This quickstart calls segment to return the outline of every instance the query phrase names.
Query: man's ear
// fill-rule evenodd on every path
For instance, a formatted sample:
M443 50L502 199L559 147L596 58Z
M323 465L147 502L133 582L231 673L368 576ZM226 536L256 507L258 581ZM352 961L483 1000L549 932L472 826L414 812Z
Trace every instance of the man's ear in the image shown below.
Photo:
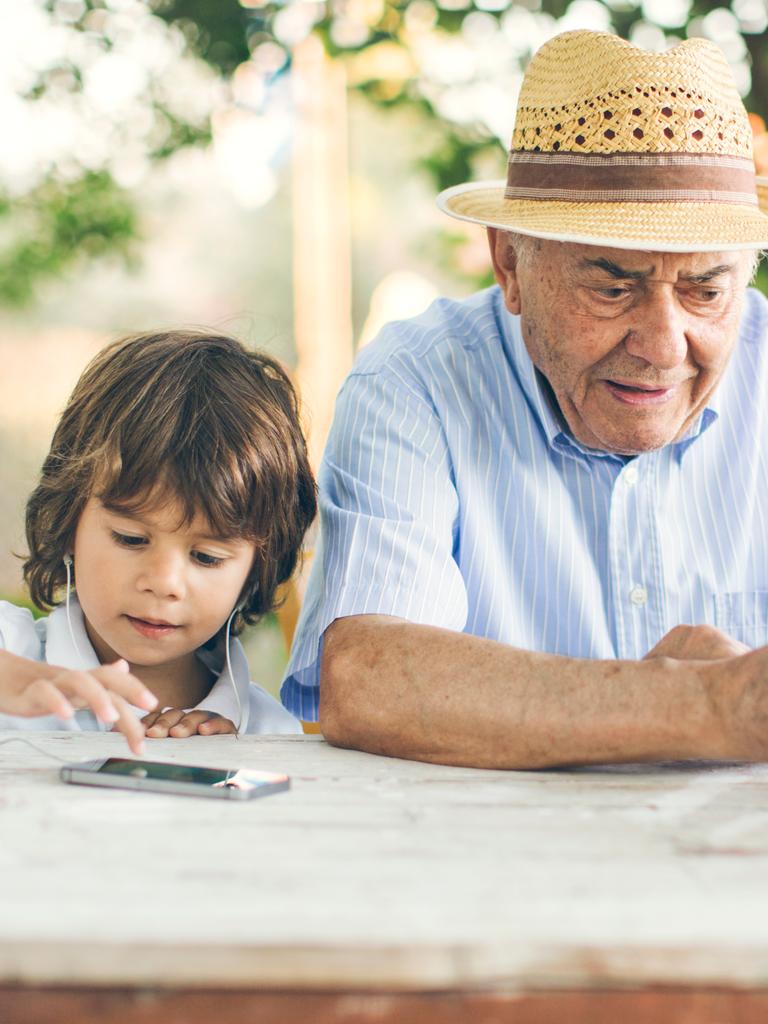
M495 279L503 292L506 307L512 314L520 314L521 310L520 294L517 271L518 257L514 248L509 242L507 232L494 228L488 227L487 233Z

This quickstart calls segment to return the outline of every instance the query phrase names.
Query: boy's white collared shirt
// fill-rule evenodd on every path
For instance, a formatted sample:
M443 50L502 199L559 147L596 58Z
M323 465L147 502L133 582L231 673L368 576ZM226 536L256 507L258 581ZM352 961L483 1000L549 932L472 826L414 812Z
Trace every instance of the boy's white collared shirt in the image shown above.
M74 597L70 603L71 633L65 606L59 606L47 617L35 620L29 610L0 600L0 648L25 658L66 668L88 670L98 667L100 663L87 634L82 611ZM198 649L197 655L218 677L207 697L194 708L215 713L237 724L242 710L242 732L254 734L279 734L302 733L300 723L269 694L251 681L246 657L242 646L236 638L230 638L230 655L233 677L240 703L234 693L227 668L223 641L211 650ZM53 716L26 718L0 714L0 729L29 730L107 731L110 727L98 721L89 710L80 710L70 720L61 720ZM147 714L146 710L134 708L138 718Z

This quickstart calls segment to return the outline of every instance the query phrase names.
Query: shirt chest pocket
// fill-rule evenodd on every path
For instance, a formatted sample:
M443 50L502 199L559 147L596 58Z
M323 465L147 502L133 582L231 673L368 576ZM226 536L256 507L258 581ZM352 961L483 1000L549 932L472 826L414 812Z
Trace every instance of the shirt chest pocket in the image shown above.
M754 591L727 593L714 596L714 624L722 631L752 648L768 645L768 590Z

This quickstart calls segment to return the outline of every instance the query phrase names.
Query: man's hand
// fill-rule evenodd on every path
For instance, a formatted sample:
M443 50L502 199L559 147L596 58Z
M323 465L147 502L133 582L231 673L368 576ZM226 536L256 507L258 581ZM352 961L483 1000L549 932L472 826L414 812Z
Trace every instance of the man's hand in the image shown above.
M768 761L768 647L753 650L713 626L703 625L696 626L680 625L671 630L646 656L644 660L669 658L679 662L700 662L699 671L707 707L714 718L713 746L704 756L723 759Z
M129 705L152 709L157 702L153 694L135 677L130 674L128 664L122 659L86 672L36 662L1 651L0 656L0 712L23 717L33 717L51 714L63 719L71 719L76 709L88 707L99 721L110 724L125 735L132 753L139 754L143 752L144 729Z
M196 734L205 735L232 734L237 732L235 725L230 720L211 712L195 710L189 711L173 708L167 708L162 711L153 712L142 719L148 738L185 738Z
M768 647L763 647L727 660L701 664L700 669L711 705L720 723L724 746L719 758L768 762Z
M729 636L715 627L707 625L678 625L663 637L656 646L645 655L645 659L668 657L678 660L716 660L748 653L750 648Z

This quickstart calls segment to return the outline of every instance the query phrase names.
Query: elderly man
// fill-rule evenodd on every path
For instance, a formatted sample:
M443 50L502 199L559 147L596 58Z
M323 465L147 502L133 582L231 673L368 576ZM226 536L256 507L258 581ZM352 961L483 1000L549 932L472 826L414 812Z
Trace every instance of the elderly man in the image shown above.
M322 538L282 696L290 709L308 719L317 713L329 742L395 756L474 766L522 768L607 761L697 758L768 759L768 648L768 569L768 302L748 287L760 248L768 247L768 220L757 203L749 124L724 57L713 44L695 38L663 54L648 54L611 35L574 31L548 41L529 64L519 101L507 182L458 186L439 197L447 213L486 225L497 286L459 302L441 300L413 321L392 324L364 351L342 390L321 473Z

